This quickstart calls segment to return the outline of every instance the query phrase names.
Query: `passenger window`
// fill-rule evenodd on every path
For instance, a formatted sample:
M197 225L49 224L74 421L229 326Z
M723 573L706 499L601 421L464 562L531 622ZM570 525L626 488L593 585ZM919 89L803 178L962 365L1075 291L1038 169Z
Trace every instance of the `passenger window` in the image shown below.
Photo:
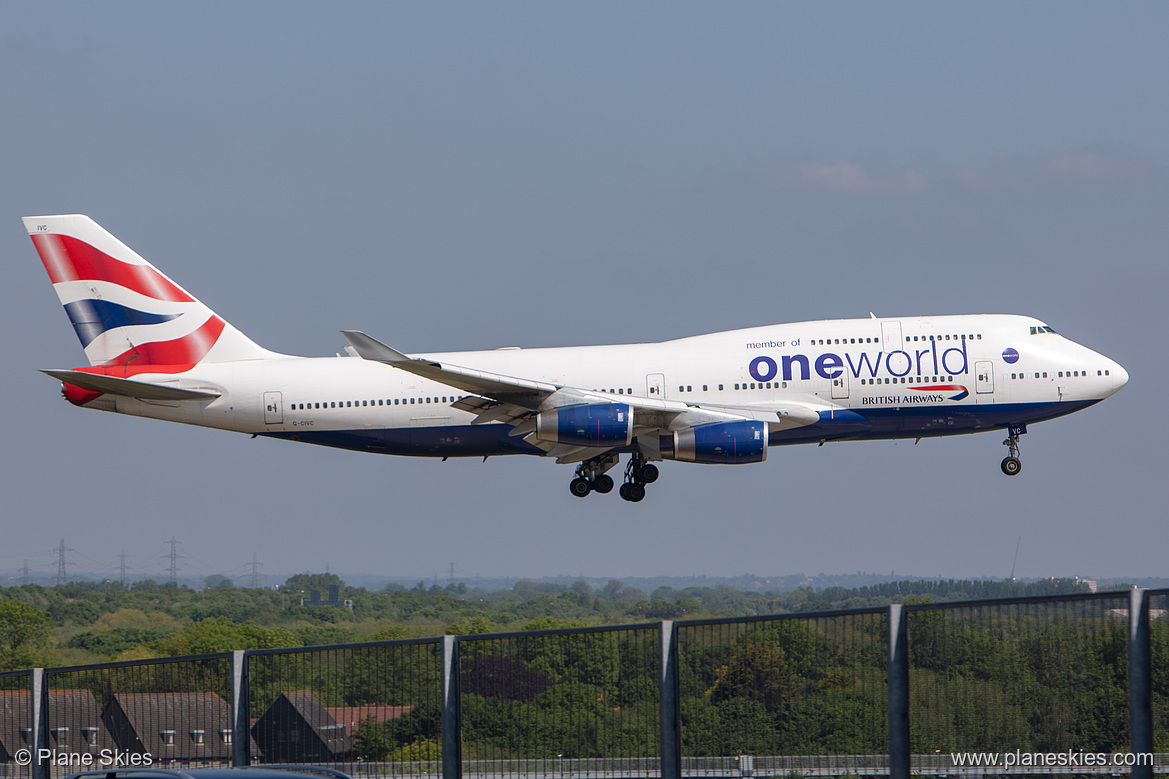
M724 385L719 383L718 388L721 392L724 388Z

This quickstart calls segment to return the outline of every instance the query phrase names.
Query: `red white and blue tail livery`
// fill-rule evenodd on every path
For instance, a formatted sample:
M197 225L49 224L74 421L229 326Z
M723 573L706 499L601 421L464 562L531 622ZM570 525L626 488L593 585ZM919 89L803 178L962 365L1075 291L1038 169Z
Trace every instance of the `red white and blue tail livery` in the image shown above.
M1119 364L1056 333L1036 318L1014 315L955 315L800 322L708 334L659 343L406 355L358 331L344 331L349 357L311 358L282 355L259 346L85 215L26 217L24 221L90 365L44 372L61 381L66 399L78 406L374 453L443 457L530 454L576 465L572 494L608 493L616 485L608 472L628 454L620 495L628 501L641 501L662 460L715 464L764 462L770 447L784 444L938 436L1006 429L1009 454L1000 465L1007 476L1019 473L1018 440L1030 424L1090 407L1125 386L1129 376Z

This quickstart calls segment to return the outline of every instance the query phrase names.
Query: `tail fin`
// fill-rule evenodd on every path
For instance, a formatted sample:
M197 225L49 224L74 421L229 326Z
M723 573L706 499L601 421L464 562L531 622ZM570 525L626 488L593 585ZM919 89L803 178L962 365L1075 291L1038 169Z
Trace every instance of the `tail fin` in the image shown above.
M184 372L200 362L223 362L281 357L257 345L88 217L83 215L59 215L22 218L91 365L122 368L126 376L142 372L171 373Z

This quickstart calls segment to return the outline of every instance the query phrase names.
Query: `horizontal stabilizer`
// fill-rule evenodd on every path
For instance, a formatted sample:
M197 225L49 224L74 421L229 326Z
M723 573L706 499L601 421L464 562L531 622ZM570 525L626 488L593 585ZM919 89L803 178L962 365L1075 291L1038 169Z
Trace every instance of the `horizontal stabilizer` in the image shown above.
M144 400L173 401L192 401L213 399L219 397L219 393L184 389L176 386L151 384L150 383L72 370L42 370L42 372L64 383L95 392L122 396Z

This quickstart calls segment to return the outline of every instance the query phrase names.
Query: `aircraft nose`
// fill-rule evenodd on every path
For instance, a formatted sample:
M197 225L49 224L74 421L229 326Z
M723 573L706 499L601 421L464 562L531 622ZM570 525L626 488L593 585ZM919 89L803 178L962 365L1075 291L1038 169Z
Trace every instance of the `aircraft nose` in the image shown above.
M1126 385L1129 379L1129 376L1126 370L1118 364L1114 364L1111 373L1113 381L1113 392L1118 391Z

